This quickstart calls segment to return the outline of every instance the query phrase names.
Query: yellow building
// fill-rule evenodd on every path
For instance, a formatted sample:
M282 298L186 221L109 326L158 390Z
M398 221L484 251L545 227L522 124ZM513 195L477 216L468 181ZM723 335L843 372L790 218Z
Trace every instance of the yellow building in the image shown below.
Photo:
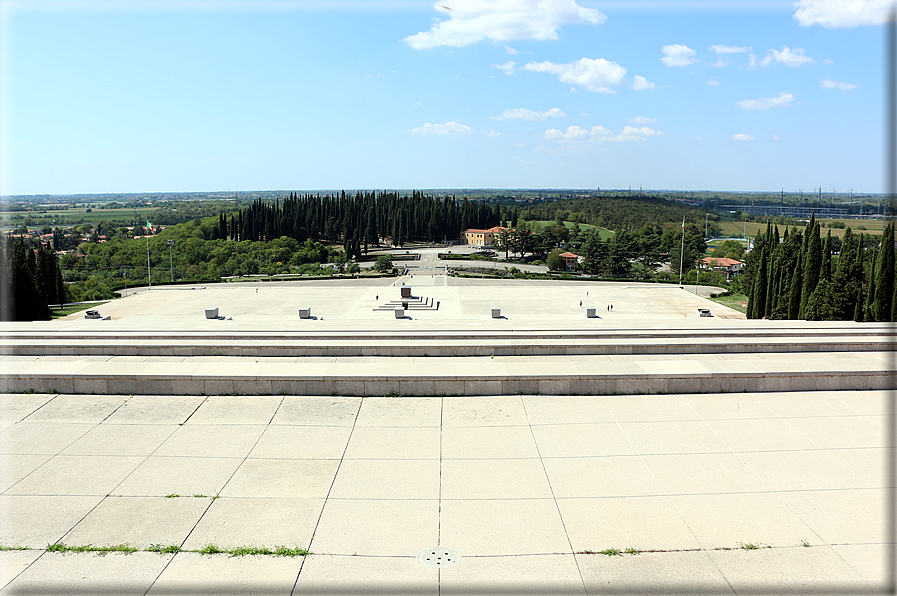
M497 226L487 229L467 229L463 231L462 235L464 243L469 245L490 246L494 245L494 238L497 233L507 230L507 228Z

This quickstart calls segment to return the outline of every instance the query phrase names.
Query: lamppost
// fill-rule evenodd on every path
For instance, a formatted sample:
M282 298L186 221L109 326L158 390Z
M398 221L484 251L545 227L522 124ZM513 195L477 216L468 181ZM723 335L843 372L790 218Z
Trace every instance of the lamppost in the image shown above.
M169 248L170 256L170 279L172 283L174 282L173 269L173 263L172 248L175 242L174 240L167 240L166 242Z
M705 213L705 238L707 237L708 223L708 221L709 213Z

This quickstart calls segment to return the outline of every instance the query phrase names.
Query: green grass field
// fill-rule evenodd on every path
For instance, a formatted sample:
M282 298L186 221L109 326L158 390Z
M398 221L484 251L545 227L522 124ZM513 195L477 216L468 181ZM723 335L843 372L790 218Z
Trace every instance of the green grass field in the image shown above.
M135 219L141 223L145 223L146 217L158 208L153 207L109 209L93 209L89 214L86 207L79 207L63 210L49 210L43 213L39 212L0 212L0 227L8 229L24 223L25 217L29 216L38 223L29 226L29 228L41 228L45 225L54 226L69 226L83 224L94 224L104 220L122 225L132 225Z
M614 231L603 228L598 228L600 236L603 241L614 236ZM554 224L554 220L534 220L527 223L539 223L543 228ZM579 227L582 232L588 232L597 227L590 224L579 223ZM574 226L574 222L565 221L564 224L568 229L572 230Z
M841 221L855 233L876 234L881 234L888 222L884 220L820 219L821 228L823 237L831 229L832 235L839 237L844 235L845 229L836 228L828 228L829 223L833 221ZM741 238L745 229L748 236L753 237L766 229L766 222L720 222L723 236L729 236L737 238ZM803 232L806 226L791 226ZM780 234L784 233L785 226L779 225ZM865 231L859 227L866 227Z

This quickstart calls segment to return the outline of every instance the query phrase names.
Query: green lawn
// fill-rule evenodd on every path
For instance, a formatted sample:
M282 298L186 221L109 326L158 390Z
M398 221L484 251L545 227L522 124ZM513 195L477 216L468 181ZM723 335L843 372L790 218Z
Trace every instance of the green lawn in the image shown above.
M738 311L742 313L746 313L748 300L748 297L742 294L734 293L729 296L723 296L714 298L712 297L709 299L720 304Z
M109 302L100 302L88 304L84 304L72 305L61 308L57 308L51 309L51 318L54 319L60 318L74 313L90 309L94 309Z

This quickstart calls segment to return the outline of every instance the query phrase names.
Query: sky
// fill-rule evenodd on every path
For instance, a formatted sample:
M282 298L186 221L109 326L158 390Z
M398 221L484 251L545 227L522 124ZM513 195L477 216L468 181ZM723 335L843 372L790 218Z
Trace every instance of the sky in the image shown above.
M884 192L884 23L891 0L437 0L430 0L0 1L0 191L1 195L335 189L490 188L650 189L813 192Z

